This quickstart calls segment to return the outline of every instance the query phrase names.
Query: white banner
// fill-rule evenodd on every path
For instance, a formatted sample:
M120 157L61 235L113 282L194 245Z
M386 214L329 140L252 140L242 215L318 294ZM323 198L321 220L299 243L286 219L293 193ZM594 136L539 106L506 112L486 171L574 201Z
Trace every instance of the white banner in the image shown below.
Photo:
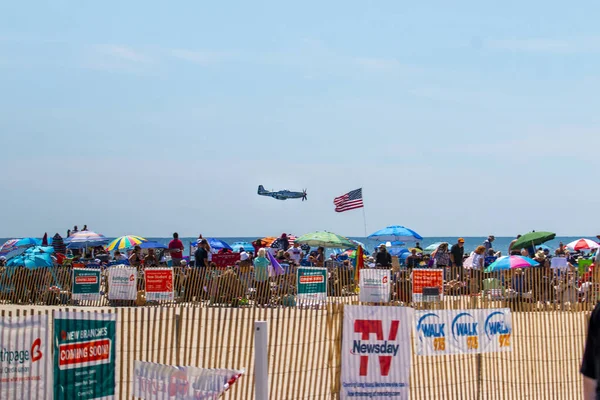
M421 355L471 354L512 351L512 321L510 309L499 309L447 310L428 310L415 312L414 325L416 354Z
M359 295L359 301L364 302L369 302L386 303L390 301L390 279L391 271L387 269L365 269L360 269L359 286L360 290Z
M108 300L137 300L137 270L135 267L119 266L113 266L108 269Z
M368 398L395 399L408 399L411 358L410 331L411 332L413 309L405 307L367 306L357 306L345 305L344 310L342 353L341 389L340 399Z
M134 397L149 400L166 400L175 398L179 400L218 399L244 372L243 370L211 369L192 367L173 366L139 361L135 360L134 369L134 380L133 393Z
M47 397L48 393L52 391L52 384L50 380L50 354L48 350L48 317L44 315L22 317L0 317L0 399L42 399Z

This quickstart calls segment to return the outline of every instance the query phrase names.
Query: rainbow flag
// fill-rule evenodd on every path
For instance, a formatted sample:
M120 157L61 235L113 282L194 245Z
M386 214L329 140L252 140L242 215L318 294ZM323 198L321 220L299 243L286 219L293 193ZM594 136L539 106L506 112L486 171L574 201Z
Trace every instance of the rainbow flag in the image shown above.
M355 260L355 266L354 264L355 269L354 274L354 281L357 288L359 283L360 270L364 268L364 258L362 246L359 245L356 251Z

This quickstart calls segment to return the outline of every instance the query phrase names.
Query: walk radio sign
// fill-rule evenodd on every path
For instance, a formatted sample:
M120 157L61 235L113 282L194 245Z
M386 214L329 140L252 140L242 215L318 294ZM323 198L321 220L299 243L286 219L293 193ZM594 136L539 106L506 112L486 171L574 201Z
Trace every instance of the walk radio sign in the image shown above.
M325 303L327 296L327 268L305 267L297 267L297 304L314 304Z
M24 317L0 317L0 399L26 399L45 398L52 385L50 381L48 342L48 316L42 315Z
M361 398L408 399L411 356L410 335L413 309L405 307L364 306L357 306L345 305L344 310L342 353L341 389L340 399Z
M414 320L415 340L415 350L418 355L428 355L467 354L512 351L512 321L510 309L474 309L472 310L436 310L416 311Z
M73 277L72 298L75 300L92 300L96 301L101 299L100 290L101 276L100 269L74 268L73 271Z
M114 397L115 391L116 314L109 314L54 311L54 399L109 399Z

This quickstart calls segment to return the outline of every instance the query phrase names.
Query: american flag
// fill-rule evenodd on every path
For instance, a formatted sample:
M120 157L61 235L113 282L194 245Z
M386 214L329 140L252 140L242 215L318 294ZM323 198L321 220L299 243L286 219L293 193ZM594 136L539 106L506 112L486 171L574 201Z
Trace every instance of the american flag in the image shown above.
M335 211L338 212L342 212L359 208L363 208L362 188L354 190L347 193L334 199Z

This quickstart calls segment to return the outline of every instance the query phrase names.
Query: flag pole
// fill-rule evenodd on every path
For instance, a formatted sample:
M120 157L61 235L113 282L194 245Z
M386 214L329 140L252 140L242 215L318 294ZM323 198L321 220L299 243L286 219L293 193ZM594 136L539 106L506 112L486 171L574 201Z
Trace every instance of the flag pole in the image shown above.
M362 206L363 215L364 227L365 239L367 236L367 226L366 217L364 201L364 192L362 196L363 198L363 208Z

